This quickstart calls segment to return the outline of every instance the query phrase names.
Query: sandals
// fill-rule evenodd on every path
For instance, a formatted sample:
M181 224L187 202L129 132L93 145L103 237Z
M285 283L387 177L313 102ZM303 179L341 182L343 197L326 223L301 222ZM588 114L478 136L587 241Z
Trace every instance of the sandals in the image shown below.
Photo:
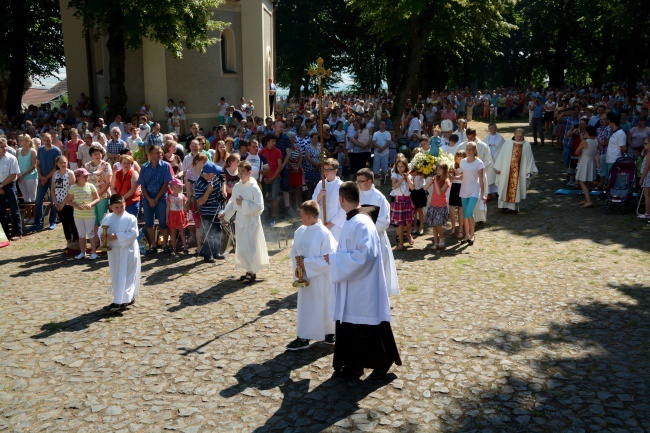
M414 245L414 240L412 236L410 236L408 241L409 245Z
M405 248L403 244L399 244L397 247L397 250L404 250L404 248Z
M249 284L255 281L256 279L256 274L250 272L246 274L244 279L241 281L245 284Z
M586 203L580 206L582 208L589 208L594 206L594 203L592 202L588 202L590 203Z
M462 231L459 231L457 235L457 239L463 239L464 237L464 235Z
M438 247L435 243L429 248L432 250L437 250L438 248Z

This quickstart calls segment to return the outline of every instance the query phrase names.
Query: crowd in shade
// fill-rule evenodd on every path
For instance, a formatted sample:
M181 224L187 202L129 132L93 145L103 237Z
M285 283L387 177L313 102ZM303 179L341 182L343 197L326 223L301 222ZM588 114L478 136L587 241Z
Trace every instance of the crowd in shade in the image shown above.
M532 148L547 145L556 147L564 166L567 188L583 189L582 207L592 207L591 190L605 188L610 167L625 154L638 165L638 184L648 195L648 110L650 106L650 91L644 82L632 90L613 82L601 86L553 88L516 88L435 90L407 100L401 112L396 114L391 92L368 94L337 93L324 96L322 106L315 95L277 99L272 115L256 112L253 101L244 99L232 104L222 98L215 103L218 114L217 125L187 124L188 105L170 99L156 116L145 101L137 113L110 117L108 97L97 112L84 94L72 104L31 106L17 113L0 113L2 201L3 227L8 237L18 240L23 234L62 226L67 250L78 250L77 258L97 259L98 232L112 193L124 196L126 211L136 217L144 229L148 253L187 254L190 245L196 246L206 260L222 259L233 243L215 216L225 208L240 177L240 163L247 160L267 206L262 219L271 228L280 220L297 217L300 204L318 196L323 172L329 181L359 180L359 173L372 174L375 186L387 185L391 224L398 228L397 249L413 244L413 236L423 235L426 222L437 236L435 248L444 248L444 237L454 236L465 242L474 242L474 224L485 222L487 202L494 199L504 212L518 212L530 179L537 174ZM527 119L532 140L514 136L504 137L497 130L497 124L510 119ZM448 164L427 175L414 168L413 161L420 154L450 157ZM511 167L522 172L513 197L505 197ZM477 120L489 123L489 134L480 138L468 123ZM513 142L517 164L512 164L512 146L499 158L507 142ZM445 234L439 228L450 222L452 228ZM639 217L650 218L648 208ZM161 124L151 119L166 118Z

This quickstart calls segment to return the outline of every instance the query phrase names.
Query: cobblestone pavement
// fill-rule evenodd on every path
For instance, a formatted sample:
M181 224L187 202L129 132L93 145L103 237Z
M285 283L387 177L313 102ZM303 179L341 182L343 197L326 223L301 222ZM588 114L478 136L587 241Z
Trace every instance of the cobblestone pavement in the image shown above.
M332 349L321 343L296 353L285 353L284 346L295 337L296 292L290 285L288 249L271 251L273 267L253 286L241 286L231 260L213 266L187 258L172 262L162 255L144 259L141 295L134 307L120 316L106 317L100 308L111 301L104 291L110 280L106 260L78 262L60 254L62 229L35 234L0 251L0 292L0 431L136 432L284 431L535 432L650 432L650 253L650 227L630 215L604 215L602 207L578 209L577 198L553 196L551 192L562 185L559 150L534 147L540 173L520 215L500 215L491 201L488 224L477 233L474 247L453 244L443 253L428 252L429 234L417 239L414 247L395 254L402 293L393 299L394 331L404 364L387 381L346 382L331 378Z

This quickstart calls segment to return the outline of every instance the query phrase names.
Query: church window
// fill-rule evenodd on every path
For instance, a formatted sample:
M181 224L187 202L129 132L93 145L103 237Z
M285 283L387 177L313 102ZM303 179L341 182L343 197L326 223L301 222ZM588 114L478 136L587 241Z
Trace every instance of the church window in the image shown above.
M223 30L221 37L221 42L220 46L221 50L221 59L222 73L227 74L232 74L236 73L236 62L234 33L231 28L227 28Z

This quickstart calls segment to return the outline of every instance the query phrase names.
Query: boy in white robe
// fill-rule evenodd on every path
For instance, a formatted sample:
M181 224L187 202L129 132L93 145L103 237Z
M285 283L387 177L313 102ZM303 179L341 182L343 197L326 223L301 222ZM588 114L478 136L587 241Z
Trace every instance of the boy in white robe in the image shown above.
M318 182L311 199L318 203L321 208L320 218L323 223L332 233L336 241L338 241L342 228L345 223L345 213L341 208L339 201L339 186L343 183L337 175L339 164L337 160L332 158L327 158L324 163L326 182L325 191L322 191L322 182ZM327 221L324 220L322 211L324 199L325 201Z
M401 361L390 324L391 316L381 254L380 240L373 219L367 214L369 210L375 218L378 210L375 206L359 207L359 187L353 182L344 182L339 189L341 207L345 210L347 220L343 228L336 252L326 255L325 259L330 266L334 292L330 306L330 314L336 322L336 339L333 364L334 370L333 377L356 379L362 376L365 368L373 369L370 379L379 379L385 377L393 363L401 366Z
M319 220L320 208L315 201L310 200L303 203L300 207L300 214L303 225L296 230L290 256L293 266L294 276L297 280L296 268L300 267L303 271L303 279L308 281L309 286L298 288L296 339L287 346L287 350L296 350L305 349L310 346L309 340L325 341L330 344L334 343L335 324L329 315L329 307L332 290L332 283L329 268L323 256L336 250L336 242L332 234Z
M264 202L262 193L256 181L252 176L252 164L248 161L241 161L238 165L238 173L240 180L233 188L231 197L224 210L218 216L219 220L229 220L236 214L236 230L235 237L237 246L235 252L235 267L242 268L247 271L240 279L245 285L255 282L257 272L262 269L269 268L270 263L264 234L260 217L264 209Z
M357 184L360 190L360 202L361 206L368 205L379 207L379 215L376 222L376 228L380 238L382 258L386 284L389 296L400 294L398 280L394 258L387 231L390 225L390 206L383 193L376 189L373 184L374 174L369 168L363 168L356 173Z
M115 194L110 197L109 208L112 213L107 214L102 220L98 232L100 240L104 231L104 226L109 226L106 230L108 234L108 246L112 249L107 252L111 278L111 285L108 292L113 294L113 303L104 308L111 312L118 312L133 304L139 294L141 266L139 246L137 242L138 234L137 218L125 211L125 200L121 195Z

